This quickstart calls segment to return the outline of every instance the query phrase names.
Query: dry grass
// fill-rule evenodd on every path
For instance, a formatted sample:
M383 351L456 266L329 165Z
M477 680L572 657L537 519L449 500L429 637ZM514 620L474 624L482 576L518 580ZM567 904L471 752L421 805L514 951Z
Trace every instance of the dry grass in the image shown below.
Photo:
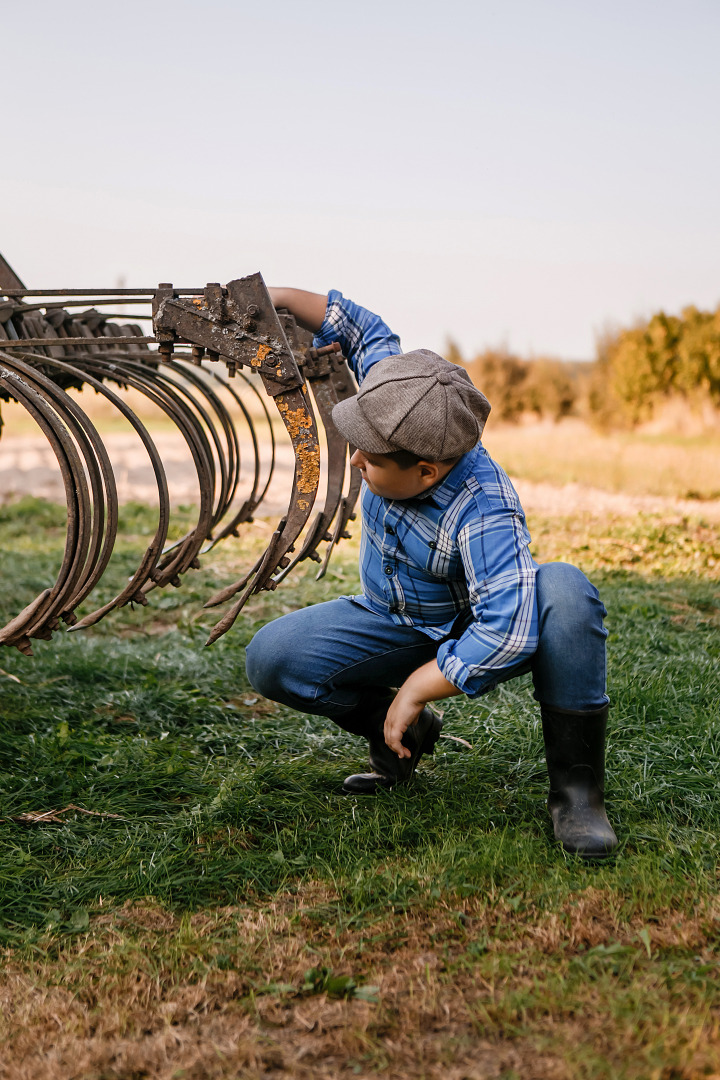
M233 907L181 919L153 906L135 905L96 921L93 933L22 962L9 956L0 980L1 1034L5 1048L0 1068L2 1080L106 1080L289 1076L309 1079L381 1073L392 1080L416 1077L474 1080L515 1076L559 1080L598 1075L693 1079L720 1070L720 1001L699 1015L677 1007L672 978L661 980L649 957L661 951L694 954L700 962L711 956L720 923L717 904L704 905L689 915L665 909L647 926L639 915L627 919L623 895L592 886L552 911L519 906L514 899L452 898L433 908L390 913L368 925L341 927L326 915L337 910L338 897L323 887L311 886L264 907ZM377 987L378 1003L304 992L304 972L323 965L342 975L362 969ZM668 1069L651 1060L659 1023L665 1028ZM612 1017L607 1017L604 982L617 984ZM557 998L561 984L574 990L570 1001ZM633 1060L638 1071L622 1071Z
M483 437L484 445L511 475L534 481L546 481L558 485L578 483L603 490L631 495L650 495L696 499L716 499L719 495L718 462L720 455L720 436L707 433L700 436L660 435L639 432L604 434L577 420L567 420L557 424L547 422L524 425L493 424L490 420Z

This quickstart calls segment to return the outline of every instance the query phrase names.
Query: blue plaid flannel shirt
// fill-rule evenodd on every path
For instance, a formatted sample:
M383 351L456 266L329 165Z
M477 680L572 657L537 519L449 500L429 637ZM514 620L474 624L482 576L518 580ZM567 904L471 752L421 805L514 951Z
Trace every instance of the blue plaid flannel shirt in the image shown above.
M464 455L441 482L418 498L392 501L375 495L363 483L360 570L363 594L352 599L398 624L412 626L440 643L436 659L444 678L473 698L495 687L502 671L531 657L537 648L538 634L535 588L536 565L529 553L530 537L519 498L507 476L480 444ZM315 339L316 347L338 341L360 383L375 362L401 352L400 340L379 317L344 298L339 291L329 292L325 321Z

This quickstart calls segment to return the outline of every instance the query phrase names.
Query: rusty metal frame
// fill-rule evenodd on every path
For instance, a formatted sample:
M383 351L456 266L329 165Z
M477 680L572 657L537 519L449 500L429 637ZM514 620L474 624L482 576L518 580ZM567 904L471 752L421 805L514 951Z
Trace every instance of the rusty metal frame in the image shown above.
M64 484L68 511L65 551L56 582L0 630L0 642L31 653L31 638L49 638L63 620L71 631L89 627L117 608L132 602L147 604L151 591L169 584L180 586L182 575L199 564L199 558L252 520L269 488L275 470L276 444L268 398L274 402L294 452L294 473L286 510L262 555L246 575L210 596L206 608L233 601L211 632L208 645L228 631L251 594L274 588L303 560L319 561L321 577L336 542L347 534L360 486L360 475L348 466L348 446L331 423L332 406L357 390L345 361L334 348L313 350L311 339L288 313L276 313L260 274L202 288L177 288L165 282L155 289L27 289L0 255L0 396L20 401L45 434L57 458ZM88 599L109 563L118 530L118 497L110 458L94 425L66 389L88 386L104 396L133 427L148 455L158 489L158 528L128 583L110 602L78 619L74 610ZM196 523L179 541L166 545L170 518L170 495L162 461L148 429L113 387L135 388L167 416L182 435L197 472L199 503ZM236 408L250 434L253 451L251 491L233 511L241 477L240 441L228 404ZM265 453L249 410L232 382L238 378L258 399L271 436ZM325 432L327 477L322 507L308 525L319 486L321 449L315 411ZM125 316L96 309L96 303L109 308L123 304L147 305L148 312L130 319L152 319L152 335ZM258 376L266 393L261 395L254 381ZM226 378L219 376L218 365L225 365Z

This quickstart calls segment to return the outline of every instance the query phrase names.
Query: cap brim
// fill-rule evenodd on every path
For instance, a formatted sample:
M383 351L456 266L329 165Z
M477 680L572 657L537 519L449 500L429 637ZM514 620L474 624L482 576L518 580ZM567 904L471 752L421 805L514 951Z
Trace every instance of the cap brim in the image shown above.
M335 405L332 411L332 419L337 429L350 444L364 452L369 453L385 454L394 452L398 450L398 446L390 443L381 436L367 419L361 409L356 395Z

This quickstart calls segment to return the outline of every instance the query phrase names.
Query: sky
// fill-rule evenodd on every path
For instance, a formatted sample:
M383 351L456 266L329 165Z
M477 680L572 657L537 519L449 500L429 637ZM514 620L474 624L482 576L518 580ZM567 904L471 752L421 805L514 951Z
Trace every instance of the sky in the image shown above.
M720 4L715 0L445 0L443 4L404 0L206 1L127 0L122 4L28 0L3 9L3 143L0 188L0 252L32 288L150 286L165 280L188 288L260 271L267 282L325 292L332 287L381 314L402 337L403 347L443 350L451 337L467 358L486 347L504 347L521 355L592 359L598 335L663 310L720 304L720 63Z

